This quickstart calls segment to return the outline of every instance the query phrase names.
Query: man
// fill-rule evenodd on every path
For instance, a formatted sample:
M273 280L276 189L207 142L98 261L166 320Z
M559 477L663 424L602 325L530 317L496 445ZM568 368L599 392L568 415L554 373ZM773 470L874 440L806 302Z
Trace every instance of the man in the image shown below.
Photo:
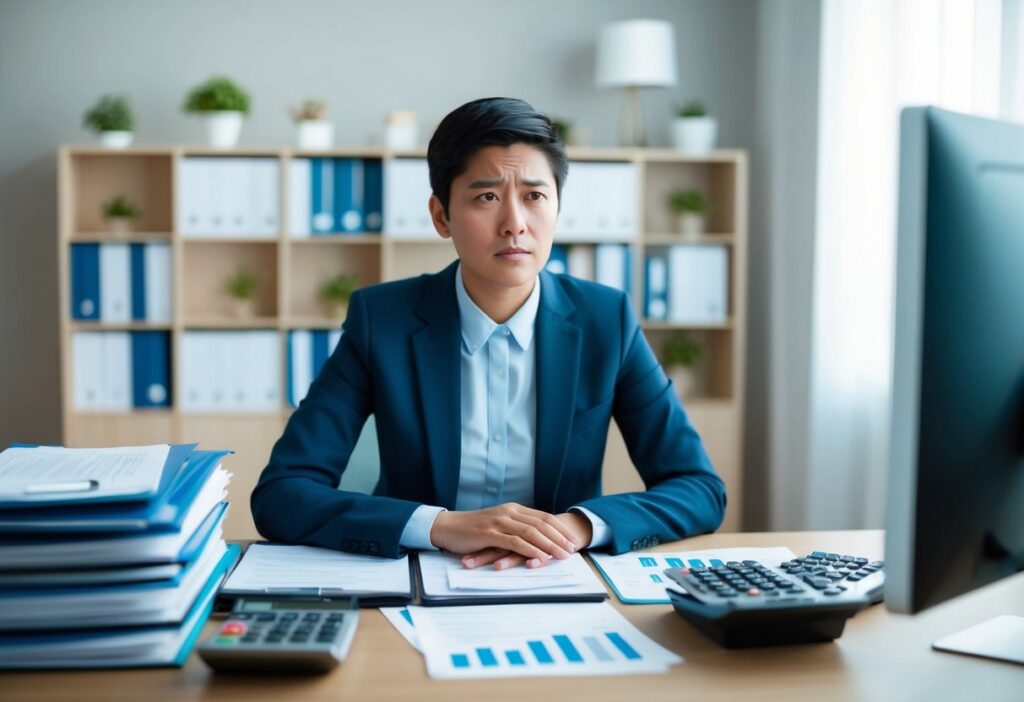
M542 270L549 257L568 160L551 122L520 99L490 98L464 104L442 120L427 149L432 193L428 204L437 234L452 240L459 260L440 273L363 288L353 295L340 342L276 444L251 499L256 526L267 539L394 557L404 549L440 548L461 555L466 566L538 567L584 548L605 547L617 553L716 529L724 515L725 491L679 401L639 328L626 293ZM364 422L371 413L376 416L381 464L380 480L372 496L336 490ZM601 497L601 472L608 426L614 416L647 491Z

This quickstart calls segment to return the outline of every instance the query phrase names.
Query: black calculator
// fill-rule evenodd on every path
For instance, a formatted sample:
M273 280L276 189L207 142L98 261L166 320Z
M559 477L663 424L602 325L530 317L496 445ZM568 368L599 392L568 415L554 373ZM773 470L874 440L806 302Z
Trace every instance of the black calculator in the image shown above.
M358 603L356 598L287 598L257 597L239 597L225 622L198 648L199 656L211 667L218 671L271 672L326 672L337 666L346 656L358 625Z
M664 572L677 587L667 589L674 609L697 629L725 647L734 648L831 641L842 634L846 620L865 608L882 600L884 579L884 562L861 557L821 551L783 563L777 567L769 567L756 561L729 562L719 566L669 569Z

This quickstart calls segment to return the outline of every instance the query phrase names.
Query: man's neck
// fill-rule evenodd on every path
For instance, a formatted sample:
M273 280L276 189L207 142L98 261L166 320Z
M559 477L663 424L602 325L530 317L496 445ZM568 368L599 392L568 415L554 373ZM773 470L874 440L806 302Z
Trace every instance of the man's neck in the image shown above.
M536 277L531 283L515 288L505 288L476 284L464 275L463 282L467 293L475 305L497 324L504 324L519 310L529 297L536 283Z

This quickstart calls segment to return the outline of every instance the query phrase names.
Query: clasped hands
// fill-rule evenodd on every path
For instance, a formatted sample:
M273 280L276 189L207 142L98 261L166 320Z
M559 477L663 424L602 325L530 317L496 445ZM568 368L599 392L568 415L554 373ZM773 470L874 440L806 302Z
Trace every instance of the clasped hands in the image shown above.
M570 512L555 515L513 503L505 503L490 508L468 511L447 511L437 514L430 532L430 540L433 545L448 552L461 555L464 567L471 568L492 564L495 569L505 569L524 564L529 568L541 567L555 559L565 559L591 543L592 527L590 521L582 514Z

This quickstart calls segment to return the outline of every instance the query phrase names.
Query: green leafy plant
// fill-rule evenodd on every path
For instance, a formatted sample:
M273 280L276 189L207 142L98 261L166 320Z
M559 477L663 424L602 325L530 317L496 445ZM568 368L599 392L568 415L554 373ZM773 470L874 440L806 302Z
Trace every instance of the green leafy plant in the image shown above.
M110 219L118 218L129 219L136 219L142 214L137 207L131 203L121 194L102 204L102 211L105 218Z
M132 131L134 126L134 116L126 97L114 95L105 95L100 98L95 105L83 114L83 126L98 133L110 131Z
M691 100L678 109L678 116L682 118L688 118L703 117L708 115L704 106L700 101Z
M297 108L291 108L291 114L294 122L298 122L314 120L322 120L326 118L327 114L327 106L325 102L313 99L307 99Z
M675 335L666 342L662 352L664 365L668 367L679 366L693 366L703 357L704 349L700 344L683 335Z
M326 303L341 302L348 302L355 290L358 278L355 274L341 274L328 280L320 287L319 296L321 301Z
M571 121L559 118L550 118L551 123L563 145L568 143L569 137L572 127L572 123Z
M216 111L235 111L247 114L250 108L250 97L248 93L231 79L224 76L214 76L204 83L197 86L190 91L183 106L186 112L201 113Z
M705 197L700 191L692 190L686 191L675 191L670 194L668 202L670 209L677 214L688 213L696 213L701 214L706 212L708 208L708 204Z
M225 291L231 296L240 300L249 300L254 298L259 284L259 279L256 274L244 268L240 268L237 272L226 280L225 285Z

